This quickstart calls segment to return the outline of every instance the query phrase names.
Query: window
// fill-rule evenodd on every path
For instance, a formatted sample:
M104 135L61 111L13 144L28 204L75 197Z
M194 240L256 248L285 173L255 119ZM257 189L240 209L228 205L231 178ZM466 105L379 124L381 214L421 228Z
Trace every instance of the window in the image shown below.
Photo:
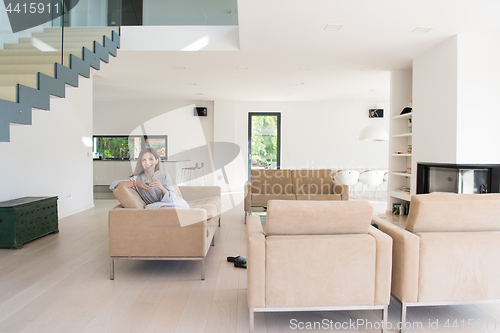
M97 135L93 137L93 153L94 159L130 160L134 160L137 159L142 149L148 147L155 149L158 153L161 160L167 160L167 135L161 135L137 136L115 135Z
M250 112L249 115L248 143L249 153L248 166L249 180L250 178L251 169L280 169L281 159L280 161L281 131L281 114L278 112Z

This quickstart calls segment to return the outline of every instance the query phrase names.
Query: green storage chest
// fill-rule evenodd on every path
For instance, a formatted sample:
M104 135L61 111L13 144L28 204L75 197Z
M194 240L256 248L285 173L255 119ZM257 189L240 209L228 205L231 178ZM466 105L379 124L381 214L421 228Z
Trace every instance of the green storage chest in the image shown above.
M19 249L23 247L23 244L40 237L52 233L58 233L57 196L53 197L26 197L0 202L0 247L4 248Z

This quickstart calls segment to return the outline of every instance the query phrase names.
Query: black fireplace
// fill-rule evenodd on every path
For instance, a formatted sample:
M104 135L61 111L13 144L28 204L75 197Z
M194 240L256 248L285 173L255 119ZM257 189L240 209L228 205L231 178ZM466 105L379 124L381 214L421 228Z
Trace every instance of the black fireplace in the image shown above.
M491 193L500 193L500 164L460 164L426 163L417 163L417 187L416 194L422 194L436 192L445 192L470 194Z

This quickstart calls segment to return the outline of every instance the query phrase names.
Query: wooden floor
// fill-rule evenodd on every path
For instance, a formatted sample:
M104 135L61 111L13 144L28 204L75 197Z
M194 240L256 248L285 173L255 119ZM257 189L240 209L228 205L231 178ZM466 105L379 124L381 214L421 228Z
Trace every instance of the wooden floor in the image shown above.
M206 281L200 281L200 263L195 261L116 261L115 281L109 280L107 213L117 202L113 200L96 200L95 208L60 220L60 233L44 237L29 243L21 250L0 249L0 332L120 332L248 332L249 327L246 291L246 269L236 268L225 260L227 256L245 255L245 227L241 203L231 208L238 199L227 195L223 199L223 213L221 226L215 235L215 246L210 249L206 262ZM380 311L341 311L337 312L280 313L255 314L256 332L296 332L301 324L317 328L300 330L310 332L379 332L368 325L378 325L381 319ZM409 308L408 318L421 327L407 332L500 332L500 305L462 306ZM397 303L392 300L389 311L389 319L395 326L400 315ZM439 320L439 327L435 330L431 325ZM450 320L450 328L445 327L446 320ZM354 327L350 323L361 324Z

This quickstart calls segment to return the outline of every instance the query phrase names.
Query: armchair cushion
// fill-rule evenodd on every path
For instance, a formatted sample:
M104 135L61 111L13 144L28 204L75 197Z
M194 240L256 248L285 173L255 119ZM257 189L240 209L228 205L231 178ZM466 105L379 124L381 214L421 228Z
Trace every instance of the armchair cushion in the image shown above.
M125 208L129 208L144 209L146 205L145 203L139 195L135 190L129 187L119 186L113 192L114 196L118 199L121 205Z
M500 194L484 194L480 195L470 194L437 193L431 194L423 194L412 197L411 207L406 226L406 230L414 233L427 232L457 232L480 231L500 231Z
M266 236L277 235L309 235L332 234L367 234L371 221L373 210L372 206L366 201L292 201L274 200L268 202L267 219L265 229ZM309 221L314 221L314 223L309 223Z

